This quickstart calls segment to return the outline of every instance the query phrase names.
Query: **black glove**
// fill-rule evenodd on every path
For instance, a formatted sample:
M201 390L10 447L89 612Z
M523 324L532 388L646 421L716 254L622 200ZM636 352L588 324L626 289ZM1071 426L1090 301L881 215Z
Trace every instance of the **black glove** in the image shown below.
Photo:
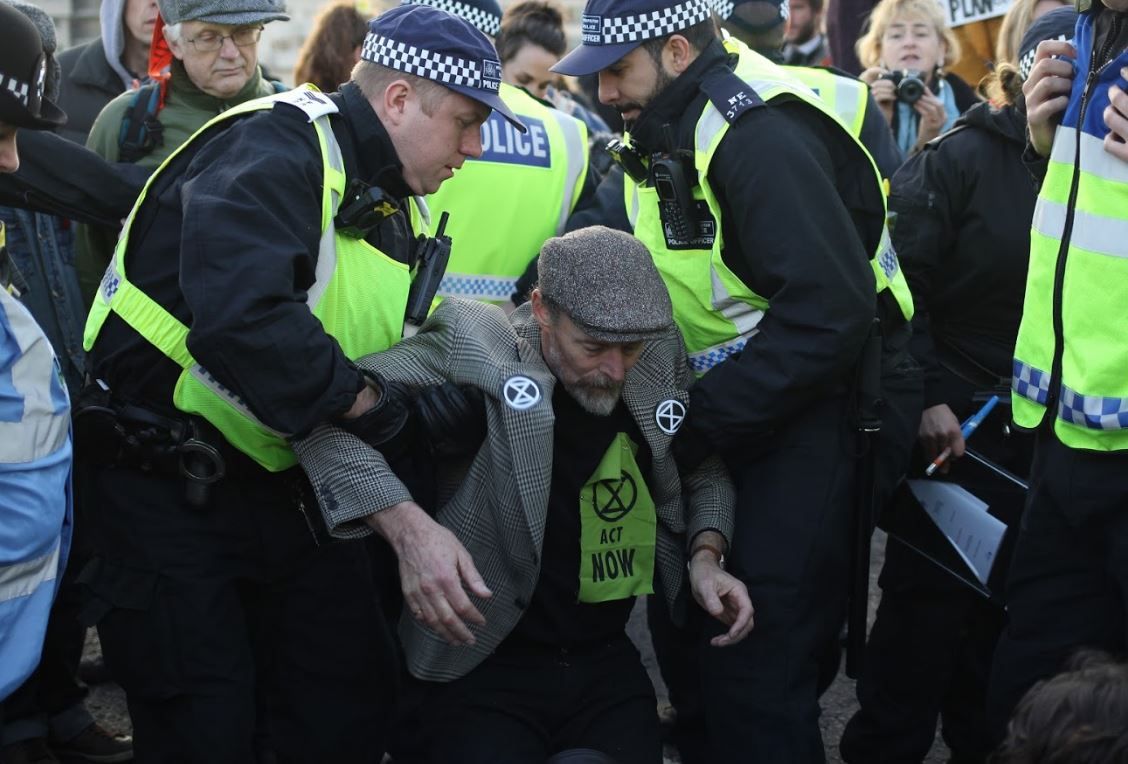
M450 457L472 453L478 449L486 436L486 413L483 395L477 387L446 382L441 385L420 390L415 406L422 437L433 455Z
M383 453L389 461L406 450L411 445L406 442L408 434L410 392L398 382L392 382L373 372L361 370L370 386L378 391L379 399L373 407L359 416L351 419L342 418L337 421L338 426L356 436Z

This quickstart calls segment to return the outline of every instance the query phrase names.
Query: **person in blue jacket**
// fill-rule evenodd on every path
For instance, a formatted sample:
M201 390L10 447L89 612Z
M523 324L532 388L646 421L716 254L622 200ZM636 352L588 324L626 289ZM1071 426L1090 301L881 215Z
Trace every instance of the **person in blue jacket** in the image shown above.
M70 404L54 352L46 337L25 308L10 293L6 285L0 291L0 700L8 696L36 667L58 576L64 567L69 544L71 510L70 479L71 465ZM19 166L16 139L18 129L46 129L66 122L63 112L43 96L48 61L37 29L23 14L5 4L0 4L0 172L14 172ZM4 265L3 236L0 232L0 266Z

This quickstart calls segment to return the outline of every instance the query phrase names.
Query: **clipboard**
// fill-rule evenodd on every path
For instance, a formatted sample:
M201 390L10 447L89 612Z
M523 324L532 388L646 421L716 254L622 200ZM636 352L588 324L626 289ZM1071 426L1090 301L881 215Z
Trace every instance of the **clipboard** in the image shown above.
M1002 605L1007 574L1021 515L1014 507L1019 504L1015 499L1028 490L1025 481L969 448L964 458L953 467L951 477L977 488L972 493L987 505L987 512L1007 527L994 559L987 582L983 583L924 508L912 491L907 480L902 480L881 515L878 526L983 597ZM943 476L932 480L956 482Z

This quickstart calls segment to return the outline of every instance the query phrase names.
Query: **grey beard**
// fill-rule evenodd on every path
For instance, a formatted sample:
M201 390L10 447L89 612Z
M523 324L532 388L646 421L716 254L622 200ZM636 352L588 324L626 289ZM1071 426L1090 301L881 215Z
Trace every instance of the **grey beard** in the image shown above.
M614 410L620 398L621 385L615 385L611 388L606 388L565 384L565 389L585 411L598 416L609 416Z

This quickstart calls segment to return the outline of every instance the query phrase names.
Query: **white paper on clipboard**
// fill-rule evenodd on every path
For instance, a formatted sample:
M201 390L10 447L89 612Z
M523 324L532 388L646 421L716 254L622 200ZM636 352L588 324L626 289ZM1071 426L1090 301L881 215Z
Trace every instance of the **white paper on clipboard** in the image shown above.
M960 486L953 483L924 479L916 479L907 481L912 492L929 516L981 582L986 585L1006 530L1006 525L988 513L988 505Z

